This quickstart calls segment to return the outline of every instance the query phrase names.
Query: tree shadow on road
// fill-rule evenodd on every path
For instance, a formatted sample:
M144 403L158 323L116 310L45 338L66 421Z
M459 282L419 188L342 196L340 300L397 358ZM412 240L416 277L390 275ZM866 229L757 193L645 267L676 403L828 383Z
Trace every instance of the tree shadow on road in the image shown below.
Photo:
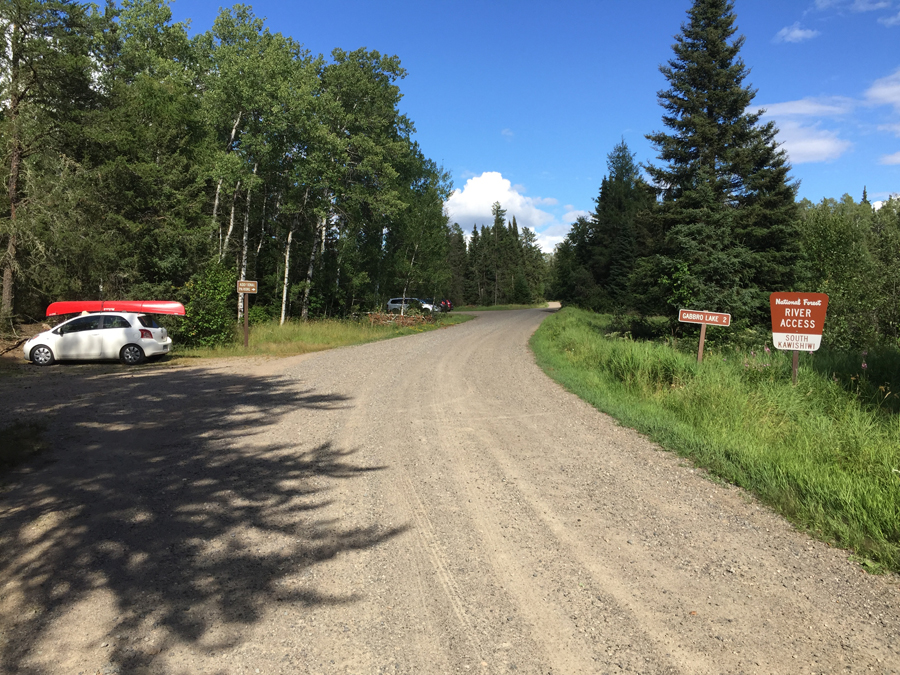
M259 621L266 607L277 601L307 606L354 601L355 597L325 595L295 582L298 573L343 552L371 547L399 534L403 528L348 528L315 512L328 505L327 491L334 480L347 480L385 467L364 467L353 462L353 452L325 444L303 445L303 429L295 429L296 442L285 442L285 432L274 428L288 412L300 408L326 410L350 406L348 397L301 391L287 381L197 370L124 376L114 373L80 379L78 395L55 399L43 387L22 387L17 404L25 420L44 418L51 450L19 473L0 501L0 672L43 673L30 654L58 621L89 595L101 591L114 600L116 617L105 633L144 630L151 625L165 644L208 644L221 639L222 627L240 629ZM135 669L150 662L154 653L116 644L105 658L123 669Z

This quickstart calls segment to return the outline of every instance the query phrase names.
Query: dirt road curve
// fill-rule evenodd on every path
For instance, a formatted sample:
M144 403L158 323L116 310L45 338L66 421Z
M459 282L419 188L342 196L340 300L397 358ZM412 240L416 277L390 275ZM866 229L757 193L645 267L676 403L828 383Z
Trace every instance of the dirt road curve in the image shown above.
M9 674L222 673L524 673L566 675L605 673L900 673L900 599L897 578L866 576L841 552L807 539L734 488L719 486L562 390L536 368L526 342L547 310L485 314L460 327L292 360L219 362L211 367L125 370L115 365L57 367L1 381L2 420L45 418L53 447L37 465L10 478L0 500L0 670Z

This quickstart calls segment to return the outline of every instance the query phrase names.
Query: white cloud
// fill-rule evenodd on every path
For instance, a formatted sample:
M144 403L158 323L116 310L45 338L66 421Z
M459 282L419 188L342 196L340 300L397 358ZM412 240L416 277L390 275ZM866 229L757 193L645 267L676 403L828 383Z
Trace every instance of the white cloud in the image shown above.
M843 0L815 0L815 5L817 9L822 10L832 7L848 8L852 11L857 12L866 12L890 7L891 3L889 0L853 0L853 2L846 2Z
M872 206L876 211L880 209L889 199L900 199L900 193L895 192L891 193L884 192L886 193L879 193L875 196L884 197L884 199L882 200L872 202Z
M856 105L855 100L845 97L821 97L817 98L806 98L794 101L762 105L760 107L765 109L767 116L783 118L789 116L803 116L832 117L844 115L852 111Z
M888 124L880 125L876 128L880 131L886 131L894 134L895 135L900 136L900 123L895 124Z
M783 145L792 163L797 164L831 161L838 158L852 147L852 142L839 138L837 131L822 129L815 125L804 125L792 120L788 120L779 123L779 134L778 139Z
M511 140L514 136L514 135L513 131L507 128L505 128L501 130L501 135L504 136L507 140Z
M588 217L592 214L590 212L578 209L574 209L571 205L566 206L569 210L564 214L563 218L565 222L570 223L574 223L577 218L582 217Z
M888 27L900 25L900 13L892 16L878 18L878 22Z
M532 199L535 205L552 206L558 205L558 200L552 197L544 198L537 197ZM517 186L513 186L514 188Z
M498 201L507 212L507 217L511 218L515 215L518 224L537 230L554 221L554 216L538 208L540 199L525 196L518 191L498 172L485 172L478 176L468 179L463 188L454 190L445 204L450 218L466 229L473 225L491 225L493 221L491 210L492 204Z
M844 97L819 97L759 106L766 110L765 117L776 119L779 130L778 140L782 143L792 163L797 164L831 161L838 158L852 147L852 142L840 138L838 131L820 128L818 120L812 123L805 121L811 118L840 117L853 111L857 104L855 100Z
M866 12L885 8L890 6L891 3L886 0L855 0L851 8L852 11L859 12Z
M816 30L800 28L799 22L796 22L792 25L784 28L779 31L773 39L774 42L784 42L797 43L817 37L820 33Z
M455 189L444 205L451 220L458 223L467 234L473 226L490 226L493 222L491 207L497 201L507 212L507 219L515 218L520 228L528 227L537 233L537 242L543 251L551 252L556 245L564 239L576 217L580 215L589 215L584 211L576 210L570 206L566 206L567 212L560 219L539 207L558 205L558 200L551 197L529 197L524 195L525 189L522 185L513 185L498 172L485 172L478 176L468 179L462 189Z
M883 156L880 159L879 163L883 165L900 165L900 151L892 154Z
M892 74L886 77L876 80L872 85L865 93L867 101L876 104L884 104L893 105L900 112L900 68Z
M544 253L552 253L556 246L564 240L568 234L572 223L566 224L559 223L548 227L538 234L537 243Z

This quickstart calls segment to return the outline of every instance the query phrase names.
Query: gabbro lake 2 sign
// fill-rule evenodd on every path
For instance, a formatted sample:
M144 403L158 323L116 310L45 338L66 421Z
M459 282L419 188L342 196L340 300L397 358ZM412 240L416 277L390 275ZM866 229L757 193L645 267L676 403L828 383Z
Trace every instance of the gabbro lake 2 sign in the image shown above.
M828 295L821 293L782 293L770 294L770 300L773 340L773 344L776 349L795 351L814 351L820 348L828 303Z

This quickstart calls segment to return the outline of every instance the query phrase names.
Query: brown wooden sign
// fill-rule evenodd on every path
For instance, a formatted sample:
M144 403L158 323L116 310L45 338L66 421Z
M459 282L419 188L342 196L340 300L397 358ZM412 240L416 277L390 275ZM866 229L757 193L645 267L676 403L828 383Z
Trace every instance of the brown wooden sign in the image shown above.
M237 283L237 293L249 293L256 294L257 292L258 282L256 281L239 280Z
M821 293L772 293L770 297L773 343L776 349L796 351L815 351L820 347L828 303L828 295Z
M730 314L684 309L679 309L679 321L701 324L725 326L726 327L730 325L731 318Z
M730 314L697 310L679 309L679 321L692 323L701 324L701 330L698 349L698 363L702 362L707 325L716 325L726 327L730 325L731 318Z

